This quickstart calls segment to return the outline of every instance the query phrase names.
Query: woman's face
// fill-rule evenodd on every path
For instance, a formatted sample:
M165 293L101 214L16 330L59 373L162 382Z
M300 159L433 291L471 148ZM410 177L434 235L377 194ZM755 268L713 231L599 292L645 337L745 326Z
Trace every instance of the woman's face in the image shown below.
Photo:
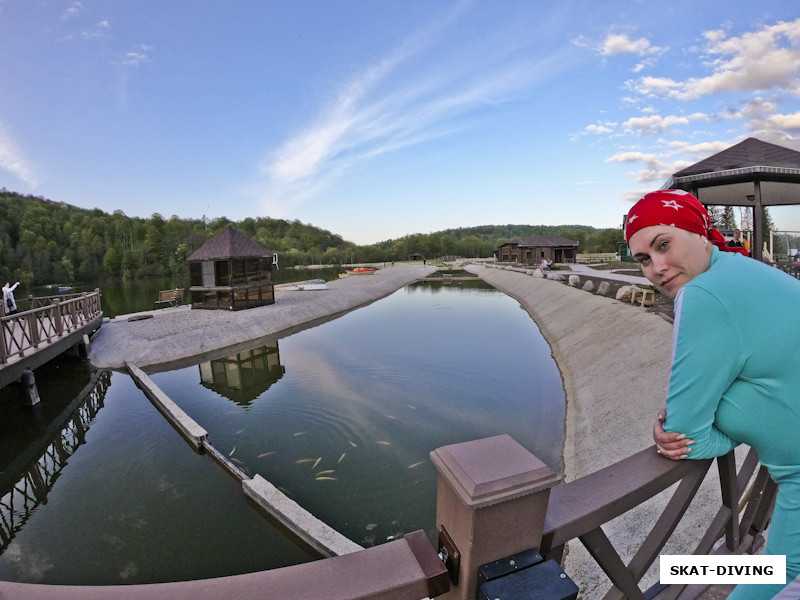
M636 232L629 240L629 246L634 258L641 265L644 276L663 293L674 299L681 287L709 268L711 259L712 245L704 236L675 227L659 225L644 228Z

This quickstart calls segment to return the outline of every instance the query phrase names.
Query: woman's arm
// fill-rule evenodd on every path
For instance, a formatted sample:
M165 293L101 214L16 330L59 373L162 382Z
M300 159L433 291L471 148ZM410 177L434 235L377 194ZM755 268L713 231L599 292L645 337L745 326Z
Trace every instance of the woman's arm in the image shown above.
M667 404L667 413L663 428L666 433L679 433L692 442L689 458L705 458L724 455L739 444L716 427L715 414L724 393L740 373L744 362L743 344L739 337L735 319L730 315L722 302L705 290L689 284L680 291L676 300L673 339L673 355Z

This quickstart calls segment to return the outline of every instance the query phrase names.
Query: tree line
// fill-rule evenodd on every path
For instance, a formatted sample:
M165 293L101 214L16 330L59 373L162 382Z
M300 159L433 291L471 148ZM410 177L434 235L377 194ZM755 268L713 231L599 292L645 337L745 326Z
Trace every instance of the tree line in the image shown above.
M413 234L375 244L359 246L331 232L299 221L257 217L234 222L224 217L213 219L183 219L175 215L168 218L156 213L149 218L130 217L118 210L110 214L98 209L85 209L39 197L18 194L2 188L0 192L0 278L3 282L19 280L27 286L54 283L97 282L106 279L131 280L150 277L184 275L187 271L186 258L225 227L231 225L267 249L278 253L281 266L317 264L345 264L361 262L404 261L416 253L430 259L442 256L491 257L494 249L506 241L525 240L541 235L557 235L580 241L580 252L615 252L622 235L620 229L600 229L577 225L563 226L491 225L447 230L428 234Z

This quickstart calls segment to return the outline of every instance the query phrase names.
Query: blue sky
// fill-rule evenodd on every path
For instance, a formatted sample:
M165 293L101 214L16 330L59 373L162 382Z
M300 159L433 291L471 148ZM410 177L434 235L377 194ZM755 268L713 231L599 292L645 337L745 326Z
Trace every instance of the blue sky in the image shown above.
M448 228L492 224L583 224L598 227L618 227L633 200L662 185L673 172L751 136L800 150L800 3L796 0L726 1L589 0L0 0L0 187L84 207L145 217L157 212L167 218L272 217L308 222L361 244ZM771 209L778 229L800 231L800 207Z

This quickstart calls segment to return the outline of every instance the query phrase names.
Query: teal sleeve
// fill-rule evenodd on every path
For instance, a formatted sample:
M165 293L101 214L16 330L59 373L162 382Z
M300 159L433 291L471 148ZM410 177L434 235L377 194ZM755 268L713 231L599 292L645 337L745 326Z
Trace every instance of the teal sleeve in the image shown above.
M688 457L698 459L724 455L737 446L737 442L715 427L715 414L724 393L741 371L743 363L742 347L735 321L721 302L706 290L686 286L679 293L676 303L673 337L673 356L667 401L667 417L664 427L666 431L683 433L695 442Z

